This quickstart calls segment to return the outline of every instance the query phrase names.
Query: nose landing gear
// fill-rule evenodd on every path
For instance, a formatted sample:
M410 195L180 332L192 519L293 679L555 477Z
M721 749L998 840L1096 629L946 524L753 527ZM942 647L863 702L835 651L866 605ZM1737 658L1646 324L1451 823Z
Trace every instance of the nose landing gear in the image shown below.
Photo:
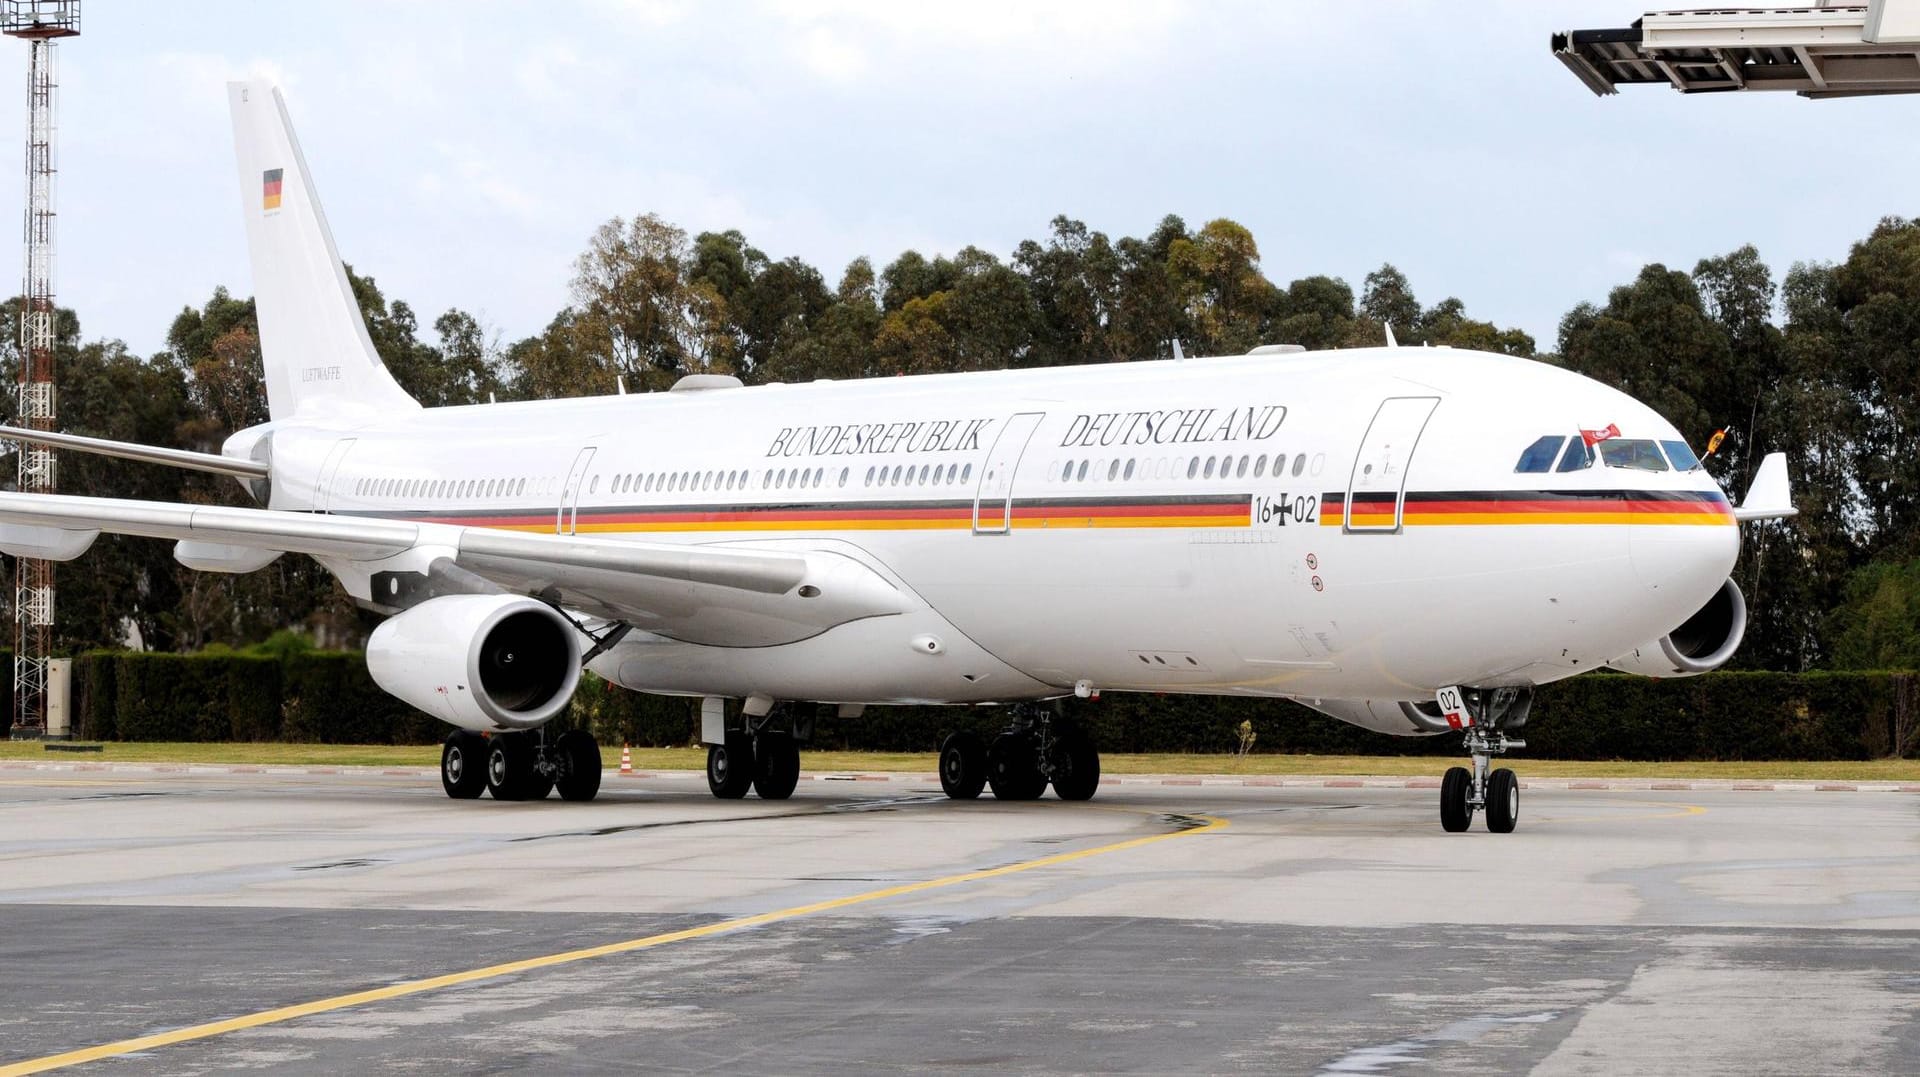
M1472 722L1465 729L1462 745L1471 758L1471 768L1454 766L1443 775L1440 794L1440 813L1443 830L1451 833L1466 832L1476 811L1484 810L1490 833L1510 833L1516 828L1519 811L1519 781L1511 768L1492 769L1493 758L1526 746L1525 741L1508 736L1506 730L1516 730L1525 725L1531 702L1531 687L1487 689L1448 689L1457 692Z
M1449 769L1443 777L1441 789L1441 819L1444 831L1462 832L1468 829L1475 811L1485 809L1488 831L1495 833L1510 833L1515 829L1519 810L1519 783L1514 772L1507 768L1490 769L1492 758L1514 748L1525 748L1525 742L1475 726L1466 731L1465 746L1472 757L1472 769L1457 766Z

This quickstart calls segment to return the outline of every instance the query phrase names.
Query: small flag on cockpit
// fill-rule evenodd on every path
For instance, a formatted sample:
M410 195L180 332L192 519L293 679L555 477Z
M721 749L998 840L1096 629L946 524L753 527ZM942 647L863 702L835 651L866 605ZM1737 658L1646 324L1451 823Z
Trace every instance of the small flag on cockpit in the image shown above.
M1600 442L1620 436L1620 432L1616 424L1610 424L1602 429L1582 429L1581 434L1586 446L1590 448Z
M1714 454L1722 443L1727 433L1727 429L1723 428L1714 433L1710 438L1706 450L1708 455Z

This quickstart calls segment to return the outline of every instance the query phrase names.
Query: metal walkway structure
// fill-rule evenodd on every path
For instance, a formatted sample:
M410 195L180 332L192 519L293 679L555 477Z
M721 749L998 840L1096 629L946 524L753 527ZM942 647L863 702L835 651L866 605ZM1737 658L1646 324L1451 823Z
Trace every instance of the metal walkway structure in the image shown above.
M1867 3L1773 7L1733 7L1685 11L1648 12L1627 28L1565 31L1552 36L1552 53L1596 95L1614 94L1620 85L1665 85L1681 92L1791 91L1813 99L1920 92L1920 0L1873 0Z

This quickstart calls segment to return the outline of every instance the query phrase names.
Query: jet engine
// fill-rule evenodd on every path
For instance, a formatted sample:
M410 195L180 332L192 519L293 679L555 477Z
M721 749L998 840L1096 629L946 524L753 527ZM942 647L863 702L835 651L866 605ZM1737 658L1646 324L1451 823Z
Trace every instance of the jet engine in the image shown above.
M1733 580L1729 579L1701 609L1665 636L1638 646L1630 653L1607 663L1612 668L1626 672L1661 678L1697 675L1717 669L1731 658L1743 640L1747 621L1747 609L1743 594Z
M427 713L462 728L477 731L534 728L566 709L580 677L582 658L578 631L554 609L527 597L496 595L451 595L429 599L388 619L372 632L366 651L369 672L383 690Z

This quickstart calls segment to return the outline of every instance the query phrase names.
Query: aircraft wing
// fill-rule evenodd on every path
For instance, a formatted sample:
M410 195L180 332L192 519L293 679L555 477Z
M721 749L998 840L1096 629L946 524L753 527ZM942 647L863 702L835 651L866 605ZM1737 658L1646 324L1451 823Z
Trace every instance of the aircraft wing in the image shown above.
M616 619L670 638L726 646L765 646L806 638L848 621L905 612L912 600L870 567L838 554L821 551L759 550L734 546L653 543L275 510L71 496L0 492L0 549L16 555L66 561L81 554L100 532L172 539L196 546L299 553L351 561L372 572L412 551L447 560L503 590L542 596L583 612Z

